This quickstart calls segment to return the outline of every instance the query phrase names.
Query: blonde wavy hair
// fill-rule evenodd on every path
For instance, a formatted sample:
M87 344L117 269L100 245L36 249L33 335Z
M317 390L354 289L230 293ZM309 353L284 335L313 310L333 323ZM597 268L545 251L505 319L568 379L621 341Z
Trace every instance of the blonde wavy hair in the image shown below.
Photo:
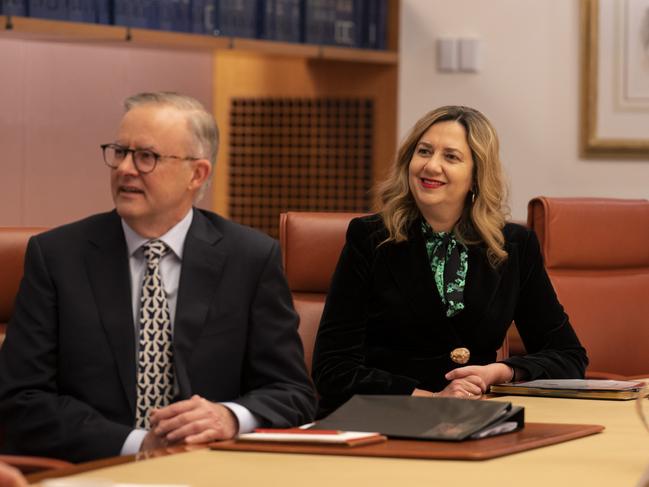
M492 267L496 267L506 260L508 255L504 248L504 236L502 231L508 214L508 208L506 204L507 192L502 166L499 155L499 141L496 131L486 117L480 112L472 108L461 106L444 106L427 113L414 126L400 145L395 162L387 179L376 187L376 191L381 207L380 213L388 232L388 238L382 243L406 241L408 237L408 228L421 216L409 186L409 165L417 145L421 138L430 127L436 123L447 121L455 121L464 127L474 163L472 189L467 196L462 214L454 229L455 238L467 245L484 243L487 248L487 257Z

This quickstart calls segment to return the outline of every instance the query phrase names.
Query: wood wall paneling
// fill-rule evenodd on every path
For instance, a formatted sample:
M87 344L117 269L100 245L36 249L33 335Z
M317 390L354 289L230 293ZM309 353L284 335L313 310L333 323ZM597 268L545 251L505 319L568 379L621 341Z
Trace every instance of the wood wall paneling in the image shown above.
M221 131L221 141L213 188L213 208L222 215L229 215L230 164L228 150L231 144L229 127L231 102L235 98L298 98L302 99L337 98L368 99L373 103L374 123L372 158L372 183L383 178L393 158L396 147L396 112L397 66L393 64L375 64L276 56L265 56L260 54L235 51L215 51L214 56L214 83L213 88L214 112Z

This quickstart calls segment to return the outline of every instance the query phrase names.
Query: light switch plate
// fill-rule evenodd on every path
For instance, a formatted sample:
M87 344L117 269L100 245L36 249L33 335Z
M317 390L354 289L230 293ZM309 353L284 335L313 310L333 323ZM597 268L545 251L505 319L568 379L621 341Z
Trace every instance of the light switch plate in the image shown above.
M478 72L481 68L481 40L476 38L463 38L459 40L459 70L465 72Z
M458 71L458 51L457 46L458 44L457 39L451 38L439 38L437 41L437 69L441 72L454 72Z

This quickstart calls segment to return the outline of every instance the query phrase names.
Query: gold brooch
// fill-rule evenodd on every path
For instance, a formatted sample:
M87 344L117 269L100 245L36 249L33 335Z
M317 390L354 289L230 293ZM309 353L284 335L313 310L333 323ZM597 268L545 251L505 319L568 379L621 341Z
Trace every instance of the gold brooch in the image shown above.
M450 357L452 361L456 363L461 365L465 364L469 361L470 355L470 351L466 348L461 347L455 349L450 352Z

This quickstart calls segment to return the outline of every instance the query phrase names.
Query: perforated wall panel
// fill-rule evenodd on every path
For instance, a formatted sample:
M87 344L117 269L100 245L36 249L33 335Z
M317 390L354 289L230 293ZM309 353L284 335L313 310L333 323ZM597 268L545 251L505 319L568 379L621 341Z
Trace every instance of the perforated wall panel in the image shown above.
M234 220L261 230L274 237L278 237L278 222L280 211L338 211L367 212L370 205L369 191L372 179L373 121L373 100L354 98L233 98L230 106L229 203L230 217Z

